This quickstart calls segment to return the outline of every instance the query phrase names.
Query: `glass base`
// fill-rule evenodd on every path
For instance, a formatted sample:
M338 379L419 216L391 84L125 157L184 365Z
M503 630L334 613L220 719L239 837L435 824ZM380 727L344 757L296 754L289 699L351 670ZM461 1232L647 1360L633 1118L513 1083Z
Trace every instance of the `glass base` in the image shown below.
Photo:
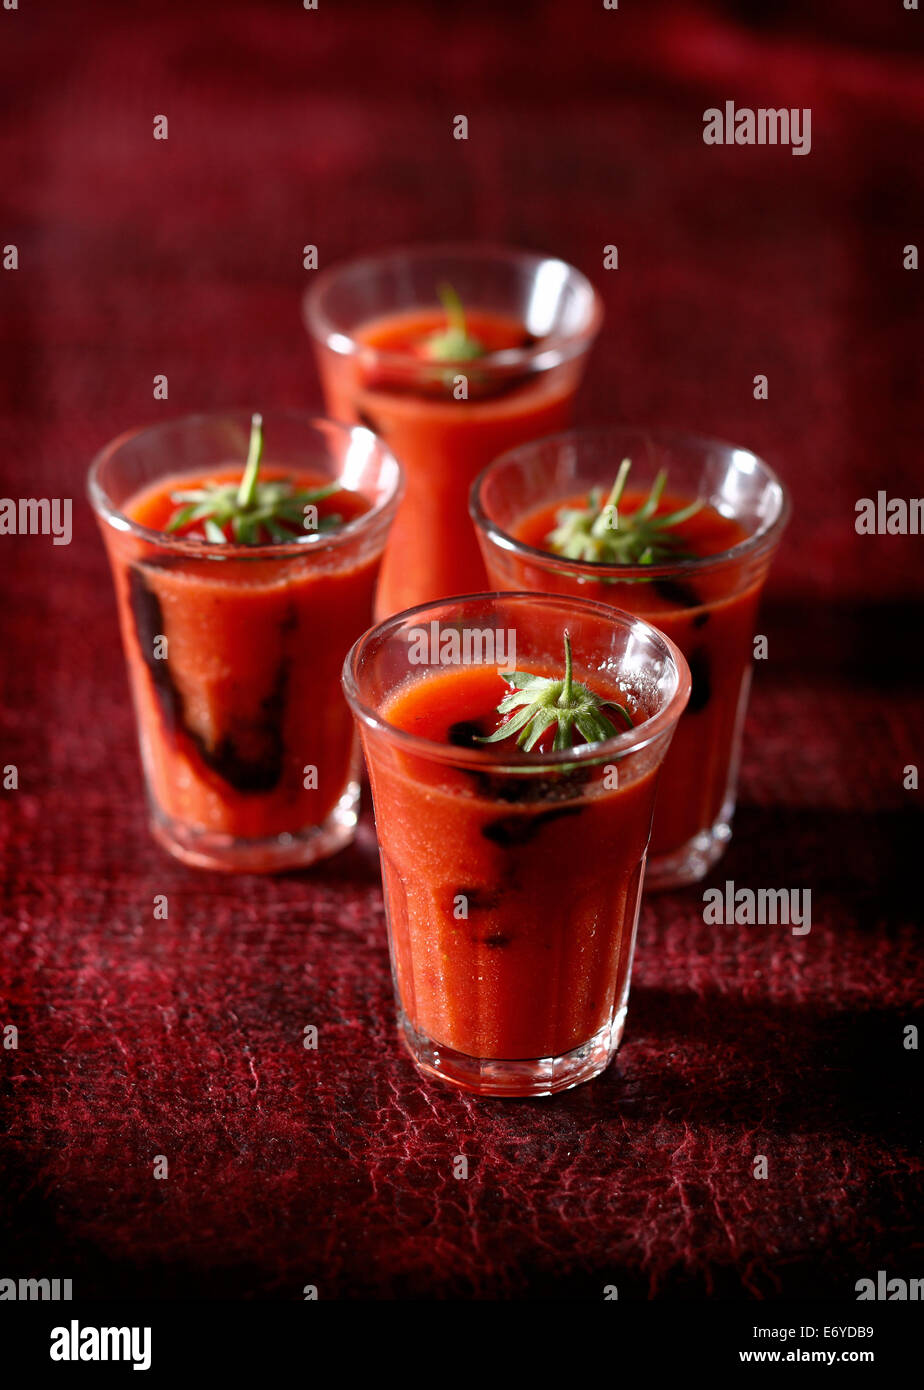
M471 1057L440 1044L412 1026L403 1011L399 1010L399 1028L400 1034L416 1066L425 1075L478 1095L504 1097L535 1097L552 1095L591 1080L606 1069L621 1041L626 1014L625 1005L614 1016L613 1021L599 1030L588 1042L564 1055L523 1060L506 1060Z
M306 867L345 848L354 838L358 817L360 790L358 781L351 781L337 804L323 823L290 834L286 833L262 839L244 839L187 826L167 816L153 806L150 823L152 834L159 844L184 863L193 867L235 873L273 873Z
M733 807L724 808L719 818L710 829L698 833L679 849L659 856L649 856L644 881L644 890L649 891L658 891L690 885L701 881L723 854L731 838L732 830L731 826Z

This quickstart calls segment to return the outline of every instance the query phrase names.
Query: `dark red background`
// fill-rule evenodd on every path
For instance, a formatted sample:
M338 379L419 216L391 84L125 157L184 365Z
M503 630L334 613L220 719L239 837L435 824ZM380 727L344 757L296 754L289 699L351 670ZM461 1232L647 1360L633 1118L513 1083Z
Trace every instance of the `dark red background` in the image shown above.
M296 1298L312 1282L323 1297L599 1297L614 1282L622 1296L850 1296L860 1276L924 1274L918 1231L920 1054L902 1049L903 1027L920 1022L921 794L902 789L903 766L922 760L922 539L855 536L856 498L921 494L921 273L902 270L903 245L924 242L922 15L890 3L631 3L405 4L320 2L126 5L22 2L18 12L0 11L0 243L19 245L20 270L0 273L0 493L75 498L75 541L1 538L2 763L18 764L21 789L3 794L1 1021L19 1026L19 1051L0 1051L6 1127L0 1276L72 1276L76 1293ZM446 236L500 240L561 253L595 278L609 310L580 407L583 420L657 421L724 436L762 451L792 486L796 512L766 598L770 658L755 673L735 842L712 882L812 889L814 930L801 940L776 927L704 927L700 889L654 898L644 907L626 1043L605 1078L550 1102L479 1102L421 1082L396 1045L376 852L368 810L356 847L313 872L275 880L225 879L182 869L150 841L108 571L82 492L85 467L101 444L127 427L212 406L320 405L318 384L299 317L302 245L316 242L322 263L392 243ZM729 98L744 106L812 106L813 152L703 146L702 111ZM469 142L450 139L454 114L470 116ZM620 270L602 271L604 244L619 245ZM155 374L169 375L169 402L152 401ZM153 896L169 895L169 921L153 921ZM321 1029L317 1053L301 1048L307 1023ZM769 375L769 401L752 399L757 372ZM152 1180L156 1154L169 1156L170 1180ZM152 140L156 114L169 116L169 141ZM769 1180L751 1178L754 1155L768 1156ZM453 1179L454 1155L469 1157L470 1180Z

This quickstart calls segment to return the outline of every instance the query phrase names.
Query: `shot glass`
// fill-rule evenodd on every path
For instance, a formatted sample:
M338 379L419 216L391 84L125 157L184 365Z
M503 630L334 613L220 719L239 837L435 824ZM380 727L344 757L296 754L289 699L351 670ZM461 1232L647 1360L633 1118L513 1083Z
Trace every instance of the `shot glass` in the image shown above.
M626 1012L640 895L658 772L690 689L685 660L670 640L639 619L587 600L528 594L481 594L425 605L384 621L357 641L344 663L343 688L360 729L373 795L400 1033L420 1072L481 1095L544 1096L577 1085L605 1070L621 1039ZM528 754L513 743L485 744L471 737L514 662L518 671L550 676L561 672L563 632L570 633L576 681L629 709L633 725L599 742Z
M349 843L357 820L359 749L338 681L345 651L370 620L377 573L400 492L400 468L388 449L367 430L283 411L263 417L266 474L341 486L350 509L338 530L315 529L272 544L215 543L172 533L155 519L170 515L172 492L244 470L251 417L243 413L195 416L121 436L101 451L89 471L88 490L108 552L136 717L153 835L169 851L190 865L221 870L267 872L307 865Z
M751 451L714 441L657 430L617 428L568 432L509 452L487 467L472 487L471 512L493 588L579 595L625 609L656 624L685 653L692 675L691 696L664 765L650 846L645 887L668 888L699 881L721 855L730 838L736 795L741 738L750 682L756 617L762 588L789 515L788 493L771 469ZM724 527L729 540L718 553L648 564L617 565L569 560L543 546L561 508L585 501L593 488L607 496L623 459L631 459L629 490L644 498L659 470L667 470L667 493L679 502L700 500L716 511L715 526Z
M346 263L321 273L305 297L305 321L314 344L329 416L368 425L394 451L405 472L407 487L387 548L376 607L379 619L419 603L485 588L484 566L467 518L467 492L476 473L501 452L520 443L567 427L586 358L602 319L601 300L582 273L559 259L491 246L449 244L413 247ZM429 358L428 343L447 326L447 312L438 299L449 291L463 308L467 333L475 335L484 350L476 359Z

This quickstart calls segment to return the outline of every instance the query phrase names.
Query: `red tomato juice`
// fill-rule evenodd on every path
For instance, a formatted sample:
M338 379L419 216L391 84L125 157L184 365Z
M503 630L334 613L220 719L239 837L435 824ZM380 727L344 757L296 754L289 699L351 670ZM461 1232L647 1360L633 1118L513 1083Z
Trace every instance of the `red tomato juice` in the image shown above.
M607 577L596 580L568 573L563 559L561 569L535 568L524 555L493 550L488 562L491 581L498 587L573 594L606 603L646 619L672 639L686 656L692 675L691 695L665 759L649 852L653 857L672 853L719 818L728 787L742 685L751 662L753 634L763 575L742 584L743 566L733 564L717 572L621 582ZM671 530L686 551L702 558L726 552L748 537L740 523L705 505L695 515ZM541 550L548 550L547 539L562 508L586 506L586 492L545 505L523 517L512 532L519 541ZM663 496L656 514L665 514L688 505L694 498L675 495ZM620 508L628 515L645 500L645 494L628 492Z
M490 759L466 767L421 755L405 744L388 756L367 757L372 784L397 987L409 1023L439 1044L475 1058L528 1059L560 1056L584 1044L610 1021L627 988L643 864L655 797L657 759L633 754L618 766L618 786L606 786L603 765L570 764L525 775L514 768L518 756L513 741L490 746ZM407 681L392 694L381 715L390 725L445 746L473 746L472 734L498 727L497 705L509 688L498 670L489 666L458 666ZM636 724L650 713L623 693L575 670L575 679L628 708ZM533 673L560 677L552 669Z
M581 366L574 360L546 370L498 377L488 358L442 369L425 360L424 347L429 337L446 327L445 311L435 308L396 314L367 324L354 335L361 345L373 350L369 360L324 351L319 362L329 413L336 418L365 424L383 439L405 469L406 491L390 534L376 606L379 618L431 600L485 589L485 569L467 513L467 499L472 480L495 456L518 444L568 427ZM491 353L535 344L522 324L513 319L471 308L466 311L467 328ZM452 388L454 374L462 370L468 379L469 399L455 399ZM376 360L374 353L404 354L405 366L401 369ZM418 354L422 370L416 375L405 365Z
M244 547L229 547L229 558L213 561L164 548L103 528L113 570L121 626L151 793L157 812L195 830L258 841L320 824L333 809L350 779L354 744L351 718L340 694L339 673L348 645L369 621L379 556L358 561L347 547L313 546L302 555L250 559ZM240 478L240 465L201 474L166 477L129 499L123 509L132 522L161 533L176 509L172 492ZM336 512L345 524L364 514L371 504L359 494L341 490L317 505L320 517ZM316 475L285 473L300 488L316 488L329 481ZM316 768L316 786L306 786L306 767ZM277 469L265 468L263 478L283 476Z

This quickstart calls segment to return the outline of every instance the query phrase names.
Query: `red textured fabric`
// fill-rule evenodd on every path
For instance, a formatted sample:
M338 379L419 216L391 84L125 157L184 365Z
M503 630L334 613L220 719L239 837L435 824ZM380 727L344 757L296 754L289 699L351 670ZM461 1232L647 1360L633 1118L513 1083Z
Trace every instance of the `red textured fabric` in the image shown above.
M75 498L74 543L2 536L0 765L17 764L20 789L2 792L0 1023L18 1027L19 1050L0 1050L4 1122L0 1274L72 1277L75 1294L299 1298L306 1283L330 1297L592 1298L613 1282L622 1296L851 1296L858 1277L924 1274L920 1238L919 1053L903 1049L903 1028L920 1021L920 793L903 789L902 768L922 759L921 538L856 536L857 497L920 495L922 274L902 269L903 246L923 238L921 17L896 5L696 3L487 5L228 3L133 6L96 2L0 10L0 244L19 247L19 270L0 270L0 493ZM796 511L766 598L769 657L755 672L734 845L709 883L812 889L813 931L799 939L776 927L704 927L701 889L645 902L625 1044L605 1078L551 1101L477 1101L421 1081L397 1046L375 843L367 804L357 845L312 873L235 882L176 865L150 841L109 574L82 489L90 456L123 428L212 406L320 405L318 382L299 318L302 245L317 243L322 264L383 245L446 235L500 240L558 252L594 276L609 314L580 403L582 420L649 420L738 440L766 455L792 486ZM812 106L813 152L703 145L702 111L724 104ZM451 140L452 116L469 115L470 141ZM605 244L619 246L619 271L602 271ZM169 402L151 398L156 374L169 376ZM169 141L151 138L157 114L169 117ZM755 374L768 375L769 400L754 401ZM153 920L156 894L169 896L169 920ZM306 1024L320 1029L316 1053L301 1046ZM168 1156L169 1179L153 1180L155 1156ZM455 1155L469 1158L469 1180L453 1177Z

